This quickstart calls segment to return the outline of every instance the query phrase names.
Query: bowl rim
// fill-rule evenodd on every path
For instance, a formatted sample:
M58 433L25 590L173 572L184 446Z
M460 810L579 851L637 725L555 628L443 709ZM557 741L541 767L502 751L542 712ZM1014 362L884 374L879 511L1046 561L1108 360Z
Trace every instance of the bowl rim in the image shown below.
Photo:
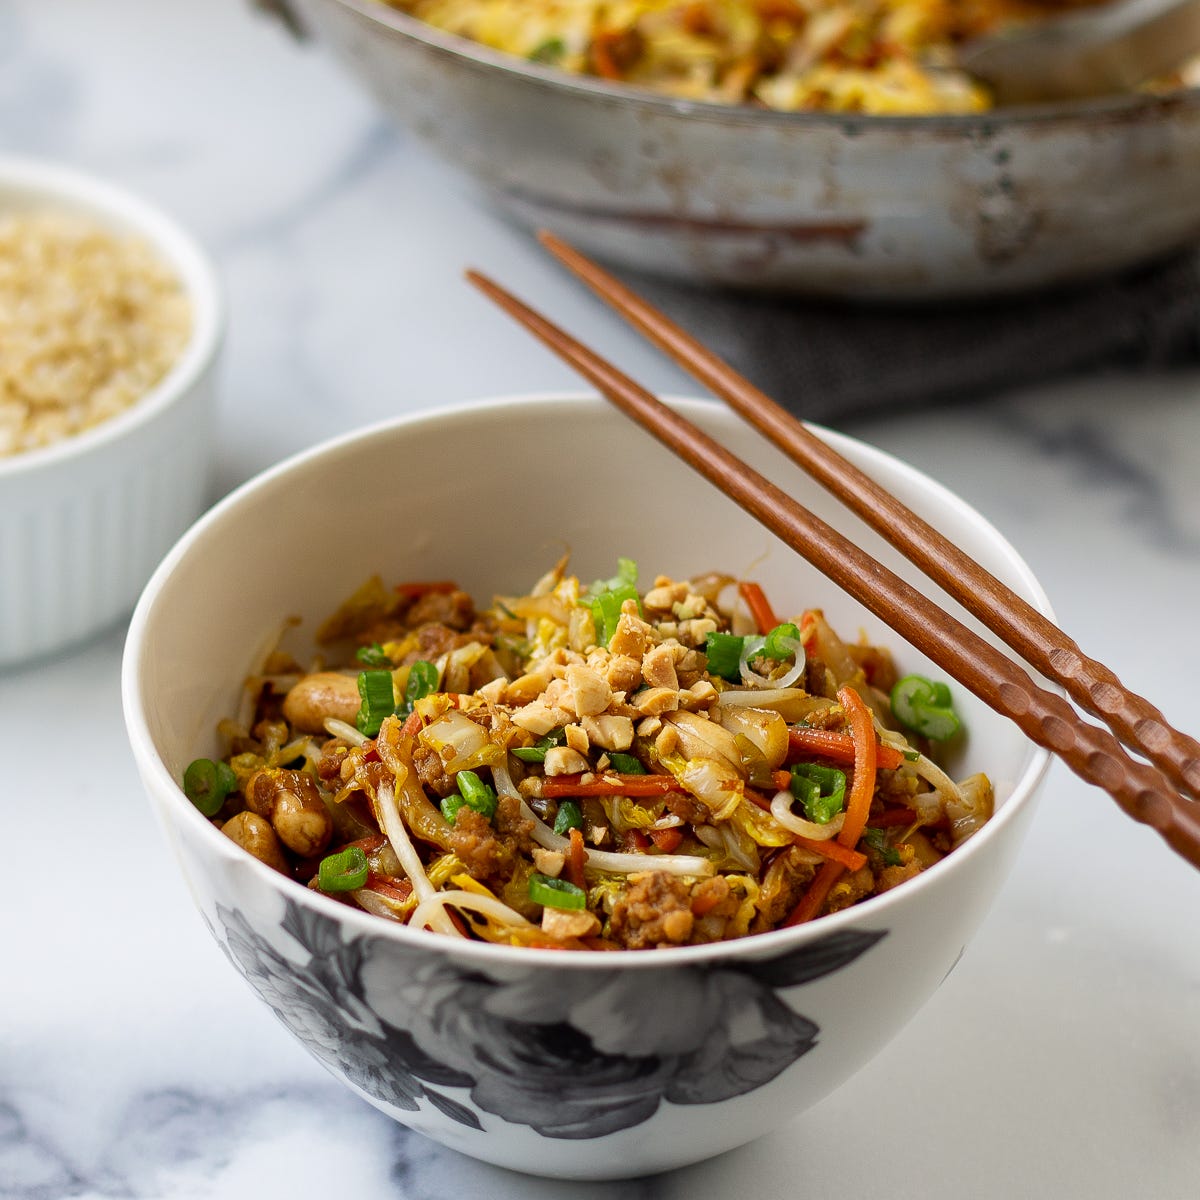
M1117 118L1170 109L1200 107L1200 87L1185 87L1162 93L1125 93L1077 100L1005 106L972 113L898 114L865 114L819 111L784 111L670 97L630 85L569 73L551 66L532 62L435 27L380 0L304 0L308 3L336 4L369 22L376 23L457 59L559 91L595 96L648 111L707 120L717 124L837 127L848 133L865 128L949 131L966 134L988 131L999 125L1036 123L1065 119Z
M390 922L317 892L271 869L230 842L188 800L156 750L148 726L141 685L143 664L149 655L145 635L158 597L176 566L196 544L213 534L247 499L276 485L286 475L326 456L338 456L379 437L451 420L469 422L477 415L519 407L557 408L589 404L602 411L608 404L594 392L558 389L487 397L423 409L363 426L308 447L262 470L238 486L198 519L164 558L143 590L130 621L123 652L121 687L127 738L155 805L175 804L175 819L219 857L233 857L272 891L345 923L348 933L395 940L401 947L445 952L481 966L550 965L584 970L699 966L717 961L764 957L796 948L856 925L883 922L892 909L967 865L1032 803L1051 762L1050 752L1030 742L1029 757L998 811L968 842L933 867L895 889L805 925L759 933L729 942L656 949L549 955L544 950L446 938ZM851 436L814 423L806 424L840 450L850 449L865 458L864 470L882 463L968 517L1010 559L1037 608L1053 618L1050 602L1030 567L999 530L970 504L922 471L886 451ZM663 400L685 412L722 413L735 426L737 418L714 401L696 397L664 396Z
M226 310L216 265L197 239L163 209L122 186L78 168L52 161L20 156L0 155L0 197L17 193L51 207L58 203L85 212L98 222L139 237L149 243L180 280L191 306L192 331L178 359L156 384L124 410L87 429L42 446L0 457L0 485L33 471L73 465L76 460L97 452L154 420L191 390L215 358L225 334ZM0 219L7 210L0 206Z

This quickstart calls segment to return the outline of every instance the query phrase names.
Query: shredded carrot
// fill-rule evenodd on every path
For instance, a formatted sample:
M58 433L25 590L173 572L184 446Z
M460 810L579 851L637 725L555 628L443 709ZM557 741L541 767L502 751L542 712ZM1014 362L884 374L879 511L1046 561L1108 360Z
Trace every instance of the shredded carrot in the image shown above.
M748 607L760 634L767 634L779 624L761 586L755 582L749 581L738 582L738 591Z
M408 715L401 727L400 734L401 738L411 738L415 736L419 733L423 726L423 721L419 714L413 712Z
M702 916L709 912L721 902L722 898L714 888L694 897L691 901L691 910L694 916Z
M646 833L638 829L629 829L621 833L619 844L620 850L626 853L645 853L649 850L650 840Z
M840 863L828 859L815 876L799 902L784 923L784 928L808 922L818 916L831 888L845 869Z
M798 836L794 839L796 844L839 864L852 872L859 869L868 861L865 855L853 849L845 847L835 839L816 840Z
M368 879L367 888L386 898L398 903L405 903L410 899L413 891L412 884L408 880L398 881L393 881L386 877L372 874Z
M586 852L582 832L579 828L571 828L569 832L569 848L565 865L569 881L581 889L586 889L586 880L584 871L586 860Z
M771 807L773 796L768 796L762 792L746 785L743 792L744 798L751 802L764 811L769 811Z
M791 773L787 770L782 769L772 772L772 779L777 790L785 790L790 788L791 784Z
M622 78L623 73L613 53L613 49L622 36L619 32L605 31L597 31L593 37L591 49L592 63L598 76L616 81Z
M838 691L838 698L850 722L853 751L854 776L846 806L846 817L836 841L845 849L853 852L866 824L875 788L877 763L879 747L870 710L854 688L845 686ZM831 858L822 867L784 924L790 926L806 922L818 916L832 886L848 866ZM819 852L817 843L810 848Z
M848 849L855 847L866 825L876 783L878 746L871 711L854 688L847 685L838 690L838 698L849 720L851 736L854 742L854 761L853 780L846 804L846 817L837 840Z
M365 854L371 854L377 852L386 843L387 839L381 834L369 835L363 838L347 843L343 849L348 849L352 847L357 847L363 850Z
M662 829L653 829L648 831L650 839L658 849L666 853L673 853L683 841L683 834L678 828L670 827Z
M855 744L852 735L839 731L814 728L792 727L788 731L789 746L788 757L792 762L811 755L827 758L844 765L853 765L855 760ZM876 741L876 767L883 769L896 769L904 763L904 755L893 747L881 744Z
M818 614L816 610L805 610L801 615L799 626L800 630L800 639L807 653L811 653L817 630L816 622Z
M581 774L546 777L542 783L542 795L549 799L568 797L589 797L622 795L632 797L656 797L681 790L673 776L652 774L643 775L606 773L584 784Z

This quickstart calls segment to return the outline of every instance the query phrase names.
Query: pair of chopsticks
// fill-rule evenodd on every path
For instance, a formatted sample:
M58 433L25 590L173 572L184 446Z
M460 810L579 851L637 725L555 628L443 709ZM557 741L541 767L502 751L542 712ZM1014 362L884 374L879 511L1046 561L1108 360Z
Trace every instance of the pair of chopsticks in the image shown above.
M1200 742L1172 728L1158 708L1125 688L1111 670L1084 654L1068 635L685 331L609 273L554 235L542 232L541 243L626 320L732 408L895 547L1043 676L1057 682L1079 706L1106 723L1103 727L1085 720L1062 696L1041 687L1014 661L877 561L614 366L480 272L467 271L468 279L601 391L614 404L986 704L1011 720L1035 743L1059 756L1077 775L1108 792L1129 816L1155 830L1183 857L1200 868ZM1149 761L1132 757L1126 746Z

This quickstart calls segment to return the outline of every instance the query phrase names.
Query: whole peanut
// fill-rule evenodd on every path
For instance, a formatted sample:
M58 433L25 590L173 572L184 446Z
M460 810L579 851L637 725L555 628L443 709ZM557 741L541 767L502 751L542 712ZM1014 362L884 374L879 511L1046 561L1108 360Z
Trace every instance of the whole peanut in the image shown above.
M288 867L273 827L267 819L250 811L244 811L227 820L222 827L222 832L254 857L276 870L287 873Z
M245 792L248 809L268 820L282 843L301 857L311 857L326 848L332 834L332 820L315 782L303 772L286 769L264 769L254 774L246 784Z
M298 730L309 733L323 733L325 719L331 717L353 725L361 703L356 676L334 672L319 672L304 677L292 687L284 699L282 709L284 717Z

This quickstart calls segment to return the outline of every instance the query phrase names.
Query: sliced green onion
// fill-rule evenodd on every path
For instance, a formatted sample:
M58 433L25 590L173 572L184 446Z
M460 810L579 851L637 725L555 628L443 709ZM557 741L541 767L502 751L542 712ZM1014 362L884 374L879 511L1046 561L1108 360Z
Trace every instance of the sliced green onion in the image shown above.
M319 865L317 878L318 886L323 892L340 892L356 890L366 885L369 873L368 861L362 848L358 846L351 846L342 852L330 855L323 859Z
M713 631L706 636L705 651L709 673L736 683L740 678L740 661L745 641L741 636Z
M416 701L435 692L438 684L439 675L437 667L431 662L424 660L417 660L410 667L405 689L402 710L403 715L407 716L412 712Z
M565 744L565 731L559 727L543 737L532 747L519 747L512 750L513 754L522 761L529 763L540 763L544 762L547 750L555 746Z
M380 643L376 642L368 646L359 647L356 653L356 660L366 667L390 669L393 665Z
M460 770L455 777L459 791L468 806L490 821L494 815L499 801L495 789L483 782L473 770Z
M743 640L739 670L741 665L750 663L753 659L762 655L766 639L764 635L747 635Z
M542 42L529 53L528 59L534 62L548 64L558 63L566 53L566 45L562 38L552 37Z
M845 799L847 780L845 773L837 769L814 763L800 763L792 766L790 790L803 807L807 819L818 824L826 824L842 810Z
M589 590L589 604L596 630L598 644L607 646L616 630L624 600L631 599L638 603L640 612L640 599L636 588L638 571L636 561L619 556L617 574L612 580L595 582Z
M519 747L513 748L511 752L520 760L527 763L535 764L544 762L546 757L547 747L533 746L531 747Z
M482 781L475 772L468 770L460 770L455 777L458 791L449 795L442 800L440 805L442 813L449 824L454 825L459 809L465 805L483 816L490 821L494 815L498 804L498 797L493 788Z
M555 833L561 836L566 836L571 828L582 829L583 821L581 810L577 802L568 799L560 803L555 819L553 828Z
M890 696L893 715L900 724L919 735L934 741L948 740L960 731L961 723L953 708L950 690L945 683L933 681L923 676L913 674L900 679L893 688Z
M237 779L231 767L223 761L218 762L205 758L193 760L185 770L183 777L183 789L188 798L199 811L207 817L215 816L220 810L227 796L237 788Z
M605 591L617 590L623 587L636 587L638 579L638 569L636 561L628 557L618 556L617 561L617 572L615 576L607 580L595 581L588 590L591 594L595 595Z
M646 774L646 770L638 758L630 754L610 751L608 756L613 770L621 774L632 775Z
M863 840L880 855L887 866L902 866L902 860L899 853L887 840L887 832L881 828L869 827L864 829L862 836Z
M584 890L566 880L550 877L534 872L530 877L528 891L529 897L533 902L542 906L570 910L579 910L586 907L587 898Z
M590 604L597 635L597 643L607 647L616 631L624 601L630 598L638 600L636 589L623 587L616 590L604 592L592 598Z
M395 699L392 673L387 670L365 670L358 675L358 686L361 702L355 721L358 731L368 737L376 736L384 719L395 712Z
M772 629L766 636L759 652L762 656L778 661L796 658L802 651L800 644L800 631L794 623L783 623Z

